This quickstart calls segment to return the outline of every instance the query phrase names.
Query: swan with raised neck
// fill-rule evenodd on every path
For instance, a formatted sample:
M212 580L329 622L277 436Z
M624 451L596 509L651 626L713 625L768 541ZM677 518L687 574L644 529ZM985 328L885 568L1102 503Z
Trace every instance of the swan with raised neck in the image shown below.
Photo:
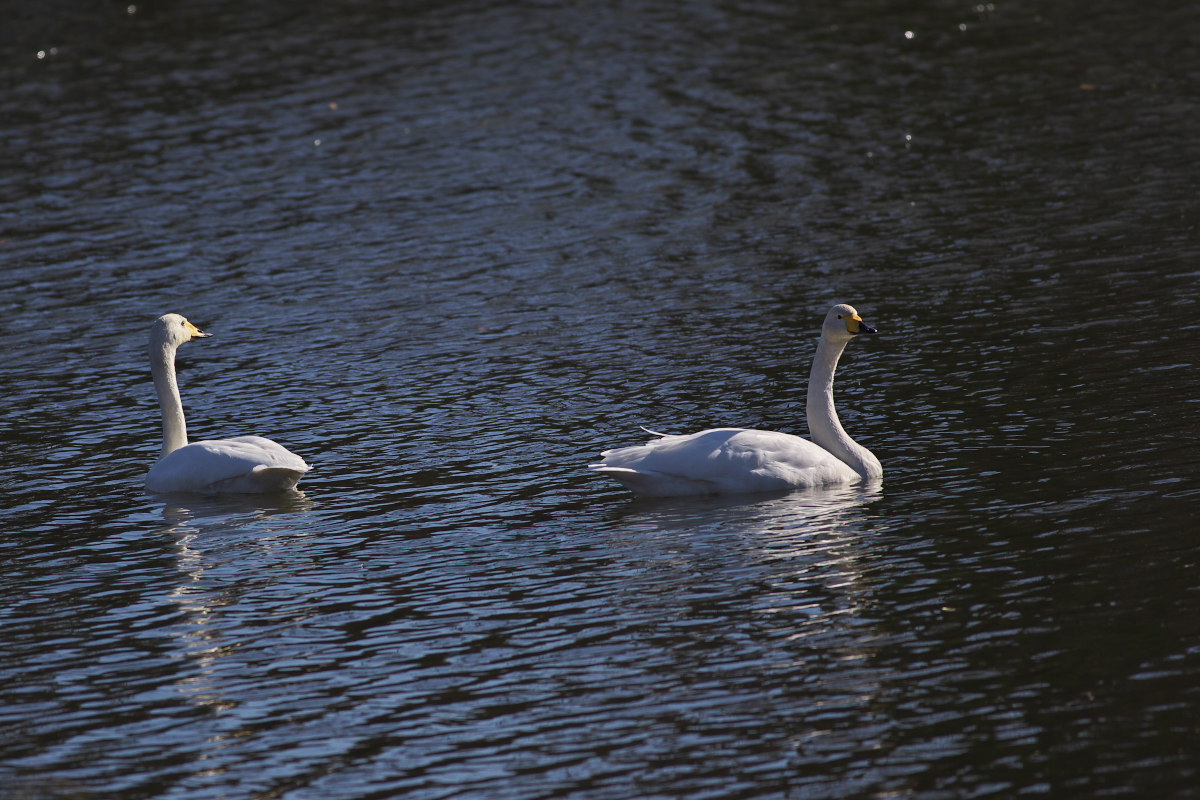
M778 432L739 428L716 428L689 435L652 434L658 437L645 444L604 451L599 462L588 465L590 469L612 478L641 496L662 496L766 492L881 480L883 472L880 461L866 448L854 441L842 426L834 404L832 388L837 364L847 344L862 333L875 333L851 306L839 303L827 313L810 374L806 407L812 440Z
M303 459L272 440L257 435L188 443L186 425L175 368L176 351L183 343L210 337L181 315L167 313L156 320L151 329L148 348L153 379L161 411L163 439L160 457L151 468L145 481L148 491L165 493L184 492L208 494L229 493L266 493L293 489L310 467Z

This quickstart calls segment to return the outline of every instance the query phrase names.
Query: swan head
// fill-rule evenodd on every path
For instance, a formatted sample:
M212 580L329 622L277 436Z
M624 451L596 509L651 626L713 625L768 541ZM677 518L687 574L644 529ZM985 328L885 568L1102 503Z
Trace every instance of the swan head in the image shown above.
M152 348L166 347L173 350L182 344L200 338L206 338L212 335L200 330L184 317L178 314L165 314L157 319L152 328L150 338L150 344Z
M861 333L873 334L878 331L865 323L854 308L847 304L840 304L835 306L828 312L823 325L822 336L833 342L844 343L849 341Z

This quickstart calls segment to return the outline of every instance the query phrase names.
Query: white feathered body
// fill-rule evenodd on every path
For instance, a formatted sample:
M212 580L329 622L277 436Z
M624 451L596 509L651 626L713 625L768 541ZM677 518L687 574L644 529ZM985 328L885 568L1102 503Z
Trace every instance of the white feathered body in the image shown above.
M738 428L718 428L687 435L662 435L646 444L604 451L602 462L589 465L592 470L607 475L641 496L670 496L755 493L810 488L856 481L861 477L846 464L809 440L779 432Z
M153 465L146 479L146 486L150 491L166 493L181 492L209 494L230 493L268 493L293 489L310 467L303 459L272 440L257 436L243 436L220 440L203 440L191 443L173 451Z

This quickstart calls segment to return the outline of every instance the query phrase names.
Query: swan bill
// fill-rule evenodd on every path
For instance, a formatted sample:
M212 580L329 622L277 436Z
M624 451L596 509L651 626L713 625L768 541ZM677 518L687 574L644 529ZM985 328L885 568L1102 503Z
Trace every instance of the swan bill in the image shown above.
M858 314L856 313L842 317L840 314L839 318L844 320L848 332L852 335L857 335L861 333L873 334L878 333L876 329L866 324Z
M190 337L189 341L193 341L204 338L211 338L212 334L201 330L189 321L185 321L185 325Z

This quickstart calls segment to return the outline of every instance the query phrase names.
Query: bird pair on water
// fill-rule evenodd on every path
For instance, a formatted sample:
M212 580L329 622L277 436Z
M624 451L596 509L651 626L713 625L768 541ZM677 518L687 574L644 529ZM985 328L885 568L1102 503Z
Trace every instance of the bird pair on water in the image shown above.
M842 304L833 307L826 316L810 375L806 409L812 440L777 432L737 428L719 428L688 435L657 435L647 444L605 451L600 462L589 465L591 470L611 477L640 496L731 494L790 490L881 479L881 462L868 450L857 443L844 431L833 404L832 385L837 363L846 345L860 333L875 333L851 306ZM254 435L189 443L175 371L175 353L181 344L209 336L180 315L168 313L155 321L149 338L152 372L162 412L164 442L161 456L147 475L146 486L151 492L236 493L268 493L293 489L310 467L303 459L272 440Z

